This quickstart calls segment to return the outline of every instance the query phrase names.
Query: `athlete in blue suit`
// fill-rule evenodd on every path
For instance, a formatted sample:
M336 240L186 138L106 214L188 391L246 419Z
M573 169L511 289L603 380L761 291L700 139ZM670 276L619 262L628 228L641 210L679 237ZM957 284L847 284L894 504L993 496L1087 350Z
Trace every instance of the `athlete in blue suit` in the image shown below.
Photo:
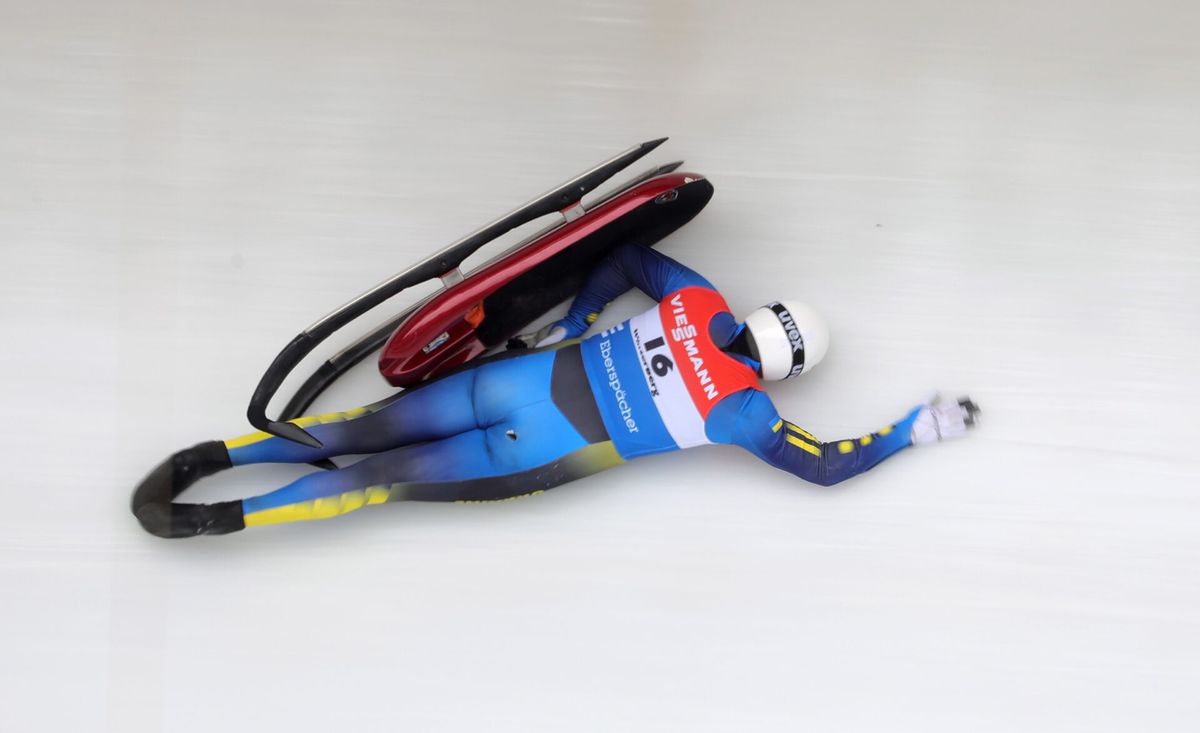
M324 444L318 450L262 433L196 446L158 468L179 477L171 496L143 511L171 512L169 500L195 478L232 466L269 462L311 462L340 455L374 454L348 467L313 473L266 495L173 513L169 531L139 512L144 527L168 537L223 533L257 525L334 516L371 504L395 501L492 501L533 494L644 455L712 443L737 444L772 465L816 484L831 485L866 471L903 448L963 434L973 423L977 409L970 401L918 405L900 420L876 432L853 439L825 442L780 417L758 380L785 379L810 370L827 350L828 332L814 311L797 302L772 303L738 323L715 288L702 276L650 248L629 243L614 250L593 273L563 319L521 340L533 348L510 350L370 406L296 421ZM656 307L617 326L579 341L607 304L634 286L659 303Z

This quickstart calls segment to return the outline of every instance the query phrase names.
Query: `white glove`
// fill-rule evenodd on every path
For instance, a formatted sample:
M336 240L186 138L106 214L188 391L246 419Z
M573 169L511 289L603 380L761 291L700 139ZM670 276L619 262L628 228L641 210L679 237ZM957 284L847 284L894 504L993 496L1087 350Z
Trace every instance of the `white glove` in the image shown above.
M968 397L962 397L955 401L945 401L938 395L930 403L922 407L913 423L911 437L915 445L927 444L963 436L971 428L977 424L977 416L981 409Z
M552 322L536 332L521 334L514 338L524 343L528 348L539 348L557 343L561 341L566 337L567 333L566 329L562 326Z

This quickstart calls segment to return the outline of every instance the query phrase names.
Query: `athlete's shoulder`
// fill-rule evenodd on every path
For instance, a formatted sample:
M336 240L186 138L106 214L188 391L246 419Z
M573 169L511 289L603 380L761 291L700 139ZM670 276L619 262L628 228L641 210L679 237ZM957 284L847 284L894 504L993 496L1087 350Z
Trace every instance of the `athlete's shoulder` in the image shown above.
M655 249L638 243L626 243L614 249L610 256L617 266L646 286L641 289L661 301L666 295L688 287L697 286L715 290L712 284L705 278L687 266Z
M709 414L706 426L706 433L711 441L717 443L733 443L737 433L745 433L747 426L763 426L769 431L771 425L780 419L776 408L767 394L759 389L748 387L727 395L713 406Z

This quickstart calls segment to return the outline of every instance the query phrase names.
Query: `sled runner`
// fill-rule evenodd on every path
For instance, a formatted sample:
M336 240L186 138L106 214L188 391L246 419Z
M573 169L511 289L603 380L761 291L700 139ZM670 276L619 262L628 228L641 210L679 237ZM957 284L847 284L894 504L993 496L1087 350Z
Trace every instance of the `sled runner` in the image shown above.
M265 432L316 448L321 443L291 420L302 415L320 394L349 369L380 348L379 370L391 385L408 387L461 365L502 344L554 306L573 296L597 263L615 246L632 240L650 247L694 217L712 197L713 186L699 174L677 172L682 160L647 170L596 202L584 204L583 197L668 139L644 142L596 166L456 242L361 295L300 333L281 351L259 381L246 413L252 425ZM327 360L301 386L276 419L267 418L266 409L287 376L326 338L382 303L414 285L440 278L443 288L400 313ZM554 223L466 274L459 267L471 254L510 230L551 213L560 215Z

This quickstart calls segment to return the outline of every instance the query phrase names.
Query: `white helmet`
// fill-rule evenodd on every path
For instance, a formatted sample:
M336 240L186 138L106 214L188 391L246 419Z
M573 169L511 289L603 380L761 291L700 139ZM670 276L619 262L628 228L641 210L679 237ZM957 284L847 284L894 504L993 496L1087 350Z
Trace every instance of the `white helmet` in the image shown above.
M809 371L824 357L829 347L830 333L827 325L823 319L814 309L798 301L773 302L757 309L746 317L745 326L752 338L761 364L762 377L767 380L780 380L790 378Z

